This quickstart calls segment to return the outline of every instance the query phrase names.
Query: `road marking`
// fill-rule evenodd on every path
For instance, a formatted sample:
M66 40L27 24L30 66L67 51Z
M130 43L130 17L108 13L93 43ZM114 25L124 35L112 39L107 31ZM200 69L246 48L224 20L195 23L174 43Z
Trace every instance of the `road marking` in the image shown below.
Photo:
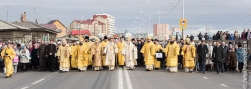
M228 86L224 84L220 84L221 86L228 87Z
M121 68L119 68L118 73L118 89L124 89L123 81L123 77Z
M202 78L206 79L208 79L210 78L204 77Z
M44 80L44 79L45 78L41 79L31 84L36 84Z
M133 89L132 86L131 82L128 71L126 70L125 69L125 74L127 85L127 89Z
M30 86L26 86L24 87L20 89L26 89Z

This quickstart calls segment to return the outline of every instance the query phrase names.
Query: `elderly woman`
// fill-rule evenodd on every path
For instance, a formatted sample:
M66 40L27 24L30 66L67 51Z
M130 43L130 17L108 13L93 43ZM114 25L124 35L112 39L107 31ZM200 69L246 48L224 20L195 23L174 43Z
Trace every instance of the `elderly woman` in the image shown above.
M21 54L20 59L21 67L21 71L27 71L27 67L30 66L28 64L30 63L30 59L31 59L29 50L25 47L22 47L21 51L20 49L20 56Z
M245 52L244 49L243 49L241 44L238 44L238 49L236 49L236 56L238 63L238 69L240 73L242 72L244 63L245 56Z
M229 51L230 54L228 63L230 72L233 72L234 74L237 64L236 55L235 48L231 48Z

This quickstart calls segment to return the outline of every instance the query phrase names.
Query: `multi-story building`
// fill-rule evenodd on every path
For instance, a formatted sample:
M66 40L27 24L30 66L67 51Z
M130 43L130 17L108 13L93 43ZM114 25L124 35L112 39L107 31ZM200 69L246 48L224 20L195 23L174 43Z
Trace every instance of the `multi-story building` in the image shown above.
M106 14L97 14L93 15L93 18L85 20L74 20L70 25L70 32L72 32L72 30L77 29L89 30L91 34L96 36L102 34L102 36L113 36L115 32L115 20L113 16Z
M88 19L86 20L81 20L83 21L79 20L74 20L70 25L70 33L75 33L76 35L76 32L82 32L80 31L74 31L76 30L80 30L78 29L83 30L89 30L90 34L93 35L99 35L97 34L106 32L106 24L103 23L99 21L97 21L93 19Z
M169 29L169 25L167 24L154 24L153 27L153 35L156 36L165 36L166 38L164 39L168 39L170 37L168 36L172 34L170 30Z
M115 18L112 16L108 14L104 14L106 13L102 14L97 14L93 15L93 19L104 23L106 24L106 30L104 34L108 36L110 36L114 35L115 31Z

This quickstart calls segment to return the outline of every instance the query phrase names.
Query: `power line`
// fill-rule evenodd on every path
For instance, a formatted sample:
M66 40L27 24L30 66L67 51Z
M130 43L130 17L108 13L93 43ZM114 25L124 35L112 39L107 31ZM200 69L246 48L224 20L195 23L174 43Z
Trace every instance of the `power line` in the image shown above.
M166 15L170 13L177 7L181 0L179 0L179 1L169 12L162 15L162 16ZM151 22L155 21L158 16L156 16Z
M167 13L162 15L163 16L168 14L174 10L180 2L182 0L178 0L180 1L174 6L176 7L172 8L172 10Z

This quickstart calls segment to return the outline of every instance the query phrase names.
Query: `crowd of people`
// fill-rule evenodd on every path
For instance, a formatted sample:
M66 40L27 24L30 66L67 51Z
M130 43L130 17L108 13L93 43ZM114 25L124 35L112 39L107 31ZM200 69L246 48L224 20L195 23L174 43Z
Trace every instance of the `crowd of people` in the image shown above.
M241 43L231 43L227 44L223 41L221 44L219 41L206 43L203 39L199 44L195 44L191 38L182 39L177 42L175 37L171 37L168 41L160 41L156 39L151 39L151 35L145 38L139 39L131 39L130 37L126 37L115 38L113 37L95 38L91 41L88 36L83 37L76 41L67 42L64 38L60 41L55 42L52 40L46 44L44 41L39 42L27 43L19 43L15 42L1 43L0 45L1 51L0 63L0 70L6 74L6 78L12 77L13 73L22 72L26 72L27 70L44 71L56 71L58 70L62 73L67 72L71 70L77 70L80 72L90 70L94 70L98 71L107 69L113 71L115 68L117 66L131 70L135 69L135 67L145 67L147 71L157 70L162 68L166 68L170 72L178 72L178 70L183 69L187 72L193 73L194 69L197 69L204 74L206 70L210 71L223 72L228 71L235 72L237 71L242 72L243 67L244 57L246 54L242 47Z
M198 37L199 40L204 40L202 39L207 40L250 40L251 38L251 34L250 29L244 29L242 33L241 34L239 33L238 32L236 29L232 35L229 31L223 32L224 31L219 31L211 36L209 34L205 33L204 35L200 32L197 37ZM194 36L191 34L189 37L187 34L187 38L190 38L190 40L194 40Z

